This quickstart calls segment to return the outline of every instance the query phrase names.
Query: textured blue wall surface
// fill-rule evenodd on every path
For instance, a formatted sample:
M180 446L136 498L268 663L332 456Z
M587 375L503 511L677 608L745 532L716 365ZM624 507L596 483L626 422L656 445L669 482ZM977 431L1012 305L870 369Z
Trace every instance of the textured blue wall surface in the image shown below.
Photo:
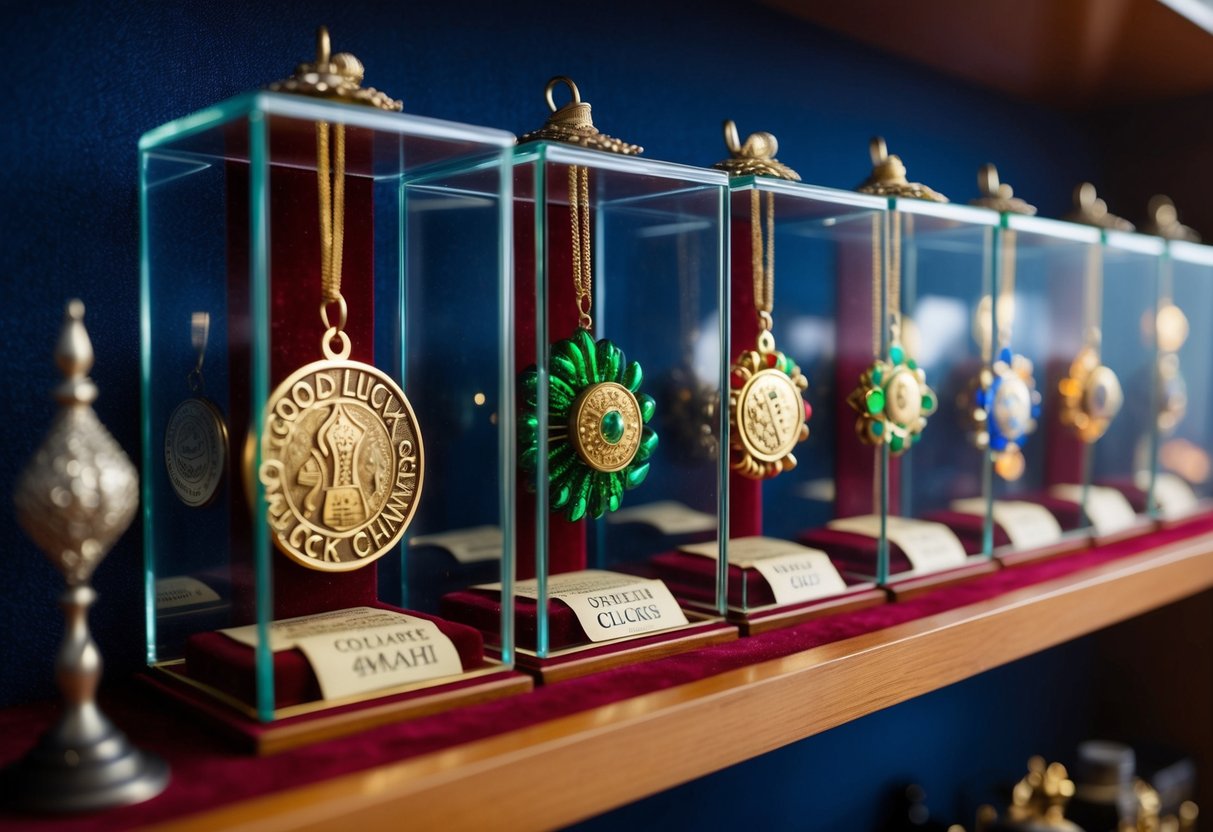
M355 52L367 66L367 82L404 99L407 112L524 132L544 120L543 83L555 73L575 77L602 130L645 145L648 157L708 165L724 155L719 122L734 117L743 132L768 129L781 139L780 157L813 183L851 188L868 173L867 140L879 132L908 164L910 175L964 202L974 195L977 166L996 160L1004 179L1051 216L1065 211L1072 182L1095 176L1091 138L1076 120L1031 105L1013 101L869 51L745 0L688 4L659 0L644 5L476 2L451 4L350 2L202 3L116 1L105 3L26 2L6 5L0 47L10 71L0 143L0 209L3 351L10 378L0 391L0 505L11 506L12 483L42 437L54 410L48 394L56 379L51 356L65 298L82 297L97 353L98 413L134 459L138 457L138 203L136 143L143 131L284 75L312 53L314 26L329 24L337 49ZM52 694L52 663L61 628L54 603L61 582L10 518L0 522L5 598L0 607L0 706ZM144 661L140 534L134 527L95 576L101 599L91 619L113 678L129 675ZM967 694L949 691L935 697L944 707L912 703L813 741L820 768L837 756L856 765L851 743L881 747L883 758L938 736L923 725L948 718L950 701ZM709 794L722 775L683 789L691 800ZM803 744L771 756L777 762L791 760ZM1012 687L1020 677L1008 669L1001 683Z

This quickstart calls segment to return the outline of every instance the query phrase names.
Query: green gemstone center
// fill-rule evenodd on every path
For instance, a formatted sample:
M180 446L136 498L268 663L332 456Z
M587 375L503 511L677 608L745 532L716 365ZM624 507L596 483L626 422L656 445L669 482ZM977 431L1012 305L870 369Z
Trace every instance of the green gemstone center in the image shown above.
M608 444L615 445L622 439L625 431L625 422L622 413L616 409L612 409L605 413L602 417L600 425L600 432L602 437Z

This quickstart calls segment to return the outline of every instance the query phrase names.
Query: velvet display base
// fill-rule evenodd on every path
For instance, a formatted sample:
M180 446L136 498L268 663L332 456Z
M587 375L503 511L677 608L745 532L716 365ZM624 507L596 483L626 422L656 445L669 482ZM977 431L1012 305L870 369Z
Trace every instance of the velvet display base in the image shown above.
M259 759L235 753L206 725L131 686L106 687L100 703L110 718L139 746L164 757L172 768L172 779L164 794L143 804L67 817L33 816L0 809L0 827L87 832L106 832L143 826L292 788L311 785L343 775L440 751L672 687L959 608L1213 532L1213 518L1206 515L1152 534L1014 569L1003 570L908 600L818 619L744 639L541 687L529 693L395 724ZM57 702L41 702L0 711L0 767L14 762L29 750L62 710Z
M543 658L533 655L537 648L538 601L518 595L515 599L515 644L518 649L518 665L547 681L559 679L633 662L646 660L735 638L738 630L701 614L688 613L689 626L654 634L598 643L590 641L572 609L558 599L548 601L548 636L549 656ZM442 601L443 615L481 630L490 646L499 644L500 596L496 591L473 588L448 594Z
M219 632L206 632L193 635L186 642L185 663L182 675L252 707L257 701L257 686L254 649L238 642ZM290 649L273 654L275 709L322 700L318 681L302 650ZM475 628L433 616L384 604L372 604L376 608L403 613L433 622L444 635L451 639L459 654L464 671L476 670L484 665L483 637Z
M1002 525L995 521L993 529L993 554L1004 565L1012 565L1060 555L1086 548L1091 544L1090 535L1077 531L1077 525L1068 528L1062 525L1063 537L1048 545L1029 549L1017 550L1012 547L1010 535ZM974 549L980 551L983 544L984 518L977 515L954 512L940 512L924 518L947 524L961 540L967 551ZM1077 510L1071 513L1078 519L1082 515ZM1060 501L1063 506L1077 506Z
M877 571L878 540L873 537L823 527L802 533L799 538L800 543L826 552L841 572L867 579L874 579ZM889 576L891 581L899 574L910 572L913 568L908 558L900 547L891 543L889 547ZM960 541L967 555L975 555L981 552L980 540L974 541L961 537Z
M823 615L845 612L885 602L887 595L873 583L845 574L840 575L848 586L845 591L831 597L779 606L768 583L758 570L732 565L728 566L727 619L738 627L744 636L798 623ZM716 560L675 551L652 557L651 563L656 573L683 605L710 613L716 607Z

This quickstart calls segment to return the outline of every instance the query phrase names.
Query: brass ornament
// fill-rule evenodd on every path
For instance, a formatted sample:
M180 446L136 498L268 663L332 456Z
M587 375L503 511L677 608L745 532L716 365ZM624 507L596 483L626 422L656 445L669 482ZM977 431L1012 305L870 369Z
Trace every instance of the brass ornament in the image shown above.
M520 144L533 141L547 140L625 155L639 155L643 153L643 148L600 132L593 124L590 103L581 101L579 89L569 77L556 76L549 80L545 88L545 98L551 113L545 125L537 130L525 134L519 139ZM570 91L572 99L563 106L557 107L554 98L555 87L563 83Z
M1156 195L1149 200L1148 207L1148 219L1141 229L1142 233L1158 236L1171 240L1176 240L1199 243L1201 239L1199 233L1179 221L1177 210L1172 200L1164 195Z
M1001 182L997 169L992 163L987 163L980 168L978 173L979 197L971 201L972 205L991 209L1000 212L1027 215L1035 215L1037 211L1036 207L1015 196L1013 189L1009 184Z
M1134 225L1123 218L1109 212L1106 202L1098 197L1094 185L1087 181L1077 186L1073 193L1073 210L1063 218L1069 221L1111 230L1124 231L1134 231Z
M906 176L906 167L898 156L888 154L887 147L884 139L880 137L873 137L870 142L869 148L873 169L870 175L857 188L859 192L883 196L906 197L944 203L948 202L947 198L924 184L909 182Z
M312 97L372 107L388 111L402 111L402 102L374 88L360 86L364 76L364 67L356 57L349 53L331 54L330 36L326 27L318 27L316 58L313 63L300 63L292 77L267 85L270 91L304 95Z
M1102 364L1097 349L1087 345L1081 350L1072 363L1067 377L1061 380L1058 387L1062 400L1060 415L1062 423L1071 428L1083 442L1093 443L1102 437L1123 404L1123 392L1118 378L1114 371Z
M1008 820L1015 824L1034 824L1046 828L1072 832L1081 832L1080 828L1065 818L1065 807L1075 794L1076 788L1064 766L1059 763L1046 764L1044 758L1035 756L1028 760L1028 774L1013 787L1011 805L1008 809Z
M195 395L181 402L171 413L165 428L164 447L165 466L171 487L182 502L191 507L204 507L214 500L226 470L228 454L228 434L226 424L217 406L204 396L205 387L202 370L209 333L210 314L196 311L191 317L191 339L197 354L197 362L188 377L188 386Z
M320 342L324 359L302 366L279 384L266 401L260 445L261 464L256 472L266 496L268 518L276 548L300 564L320 571L351 571L367 564L391 550L400 540L416 512L424 480L424 449L416 417L404 392L389 375L372 365L350 360L351 342L345 330L349 308L341 292L345 179L345 125L317 122L316 129L321 268L320 319L325 331ZM321 28L316 64L327 64L328 33ZM246 459L251 468L250 446L246 446ZM317 90L290 90L315 95Z
M748 136L744 144L740 143L739 134L735 122L731 119L725 121L723 126L725 143L730 153L730 157L717 163L713 167L726 171L732 178L749 175L764 176L792 181L800 181L801 177L798 173L775 158L778 148L778 141L773 134L766 132L757 132Z
M304 566L325 571L347 571L361 567L391 550L400 541L416 510L423 483L424 451L415 415L401 388L387 375L371 365L343 360L344 355L326 350L326 359L302 367L276 387L266 404L266 424L262 434L259 478L265 490L273 539L280 550Z

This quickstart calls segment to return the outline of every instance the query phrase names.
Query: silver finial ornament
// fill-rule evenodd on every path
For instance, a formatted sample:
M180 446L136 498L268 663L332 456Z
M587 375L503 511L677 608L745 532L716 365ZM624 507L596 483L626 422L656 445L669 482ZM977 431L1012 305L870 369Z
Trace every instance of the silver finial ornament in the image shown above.
M138 506L138 474L128 458L98 419L91 406L98 390L87 374L93 363L92 345L83 323L84 305L77 299L69 302L54 357L65 379L53 392L61 407L49 433L21 475L15 495L18 522L65 578L67 586L59 601L66 617L66 631L56 662L56 676L66 709L60 719L21 761L3 774L5 790L25 807L46 811L84 811L148 800L161 792L168 783L168 766L159 758L136 749L102 713L94 701L103 661L88 628L87 612L97 595L89 584L92 573L131 522Z

